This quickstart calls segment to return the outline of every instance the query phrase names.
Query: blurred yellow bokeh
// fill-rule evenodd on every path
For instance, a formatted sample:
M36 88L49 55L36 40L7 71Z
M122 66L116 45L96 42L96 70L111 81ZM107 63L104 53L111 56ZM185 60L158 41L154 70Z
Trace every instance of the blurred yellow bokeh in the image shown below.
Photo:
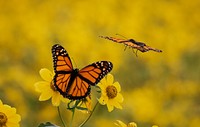
M195 0L191 1L187 0L162 0L158 1L154 0L150 1L146 0L76 0L56 0L45 1L37 0L14 0L8 1L4 0L0 0L0 92L0 98L3 102L16 108L22 119L21 124L22 127L36 127L42 122L49 121L61 126L55 107L51 107L51 102L38 102L39 95L34 88L34 83L40 80L39 71L42 68L48 68L53 72L53 66L51 50L52 45L58 43L65 47L71 57L74 67L81 68L91 63L102 60L107 60L112 62L114 66L112 73L117 81L121 84L122 93L124 97L123 110L115 109L112 113L107 112L107 108L100 105L86 126L90 127L115 126L114 122L118 119L128 123L132 121L136 122L139 127L145 127L155 125L162 127L196 127L200 125L200 58L200 49L198 45L200 41L200 0ZM99 35L123 38L115 34L120 34L128 38L132 38L138 41L144 42L153 47L163 50L163 53L148 52L144 53L138 52L138 58L128 47L124 52L124 46L98 37ZM75 125L81 123L81 118Z

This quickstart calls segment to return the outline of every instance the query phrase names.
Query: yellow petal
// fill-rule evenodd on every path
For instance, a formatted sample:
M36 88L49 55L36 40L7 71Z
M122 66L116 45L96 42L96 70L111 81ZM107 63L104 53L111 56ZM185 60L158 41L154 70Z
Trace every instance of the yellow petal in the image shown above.
M52 72L45 68L44 68L39 71L39 72L42 78L46 81L51 82L53 77L53 76Z
M113 83L113 79L114 81L113 75L109 74L107 76L107 85L112 85Z
M11 108L11 106L5 104L1 107L0 112L1 112L5 113L8 117L17 111L16 110L15 108Z
M13 115L9 116L8 120L11 122L18 123L20 120L21 122L21 116L17 114L11 114Z
M102 84L106 84L106 77L105 77L99 82Z
M118 92L122 91L121 90L121 87L119 83L120 82L116 82L112 85L115 86Z
M58 92L54 92L53 96L52 97L52 102L53 106L59 106L60 105L60 101L62 97Z
M2 101L0 99L0 106L3 105Z
M116 95L115 100L116 100L121 103L122 103L124 99L121 93L117 93L117 97Z
M111 112L114 108L114 106L109 104L108 102L107 107L109 112Z
M127 127L127 125L121 121L119 120L115 120L118 122L114 124L118 126L121 127Z
M71 101L69 99L65 98L62 96L61 97L61 101L65 103L69 103Z
M6 127L20 127L19 123L17 123L7 122L6 125Z
M8 117L13 116L11 115L16 114L16 108L11 108L10 105L8 110L7 108L8 113ZM6 106L6 105L5 104L5 106ZM7 106L8 106L8 105L7 104Z
M106 89L102 89L101 92L101 96L107 96L107 94Z
M117 102L115 102L114 107L118 108L119 109L123 109L121 105Z
M152 127L159 127L157 125L153 125Z
M110 99L108 103L113 106L117 108L122 109L122 106L114 99Z
M107 104L108 100L108 97L106 96L101 96L99 100L98 98L99 103L102 105L103 105Z
M50 89L50 85L49 82L44 81L41 81L37 82L34 84L35 88L36 91L39 92L45 91L46 89Z
M99 86L101 90L105 90L107 86L107 83L105 77L104 77L98 85Z
M18 127L19 126L18 123L21 119L20 115L16 114L16 108L12 108L11 106L5 104L3 105L2 105L0 110L3 110L1 111L0 112L6 113L4 114L6 115L8 119L6 123L6 126L9 127Z
M39 101L45 101L51 98L52 96L52 92L50 90L49 92L47 91L43 92L42 92L39 98Z
M137 124L134 122L132 122L128 124L128 127L137 127Z

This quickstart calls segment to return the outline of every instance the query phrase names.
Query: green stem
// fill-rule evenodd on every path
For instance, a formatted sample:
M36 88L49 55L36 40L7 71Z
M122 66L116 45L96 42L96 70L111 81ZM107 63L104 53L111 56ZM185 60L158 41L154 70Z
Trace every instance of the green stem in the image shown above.
M72 125L74 117L75 112L75 108L73 108L72 111L72 117L70 123L70 127L72 127Z
M84 126L91 117L98 104L98 100L94 107L92 111L88 117L79 127L80 127Z
M60 119L64 127L66 127L66 125L61 115L59 106L58 105L57 109L59 116Z

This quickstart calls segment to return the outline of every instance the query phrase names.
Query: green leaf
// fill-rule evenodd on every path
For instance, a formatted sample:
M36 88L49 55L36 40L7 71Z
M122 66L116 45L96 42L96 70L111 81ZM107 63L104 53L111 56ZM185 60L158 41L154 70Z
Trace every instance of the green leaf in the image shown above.
M88 111L88 108L81 107L77 106L76 108L80 110L83 110Z
M74 101L70 101L68 104L67 109L73 111L78 105L81 101L82 100L78 100Z
M45 122L47 123L42 123L37 127L60 127L49 122Z

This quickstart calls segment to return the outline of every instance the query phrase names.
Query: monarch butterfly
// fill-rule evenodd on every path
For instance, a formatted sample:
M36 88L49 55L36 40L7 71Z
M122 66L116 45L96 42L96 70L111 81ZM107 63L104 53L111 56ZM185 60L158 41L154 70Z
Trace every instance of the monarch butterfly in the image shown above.
M136 54L137 57L137 52L138 50L142 52L146 52L150 50L157 52L162 52L162 50L156 49L146 45L146 44L142 42L138 42L133 39L127 39L127 40L115 38L113 37L103 36L99 36L99 37L107 39L113 41L113 42L122 43L127 47L127 46L133 48L133 49L137 49Z
M60 93L63 97L70 98L68 99L75 100L82 99L86 97L90 94L90 89L91 91L90 85L94 86L96 84L108 73L112 70L113 66L112 62L106 61L101 61L93 63L81 69L80 70L76 68L76 69L73 68L72 63L69 56L67 52L61 45L57 44L56 44L52 46L52 51L54 67L55 74L53 79L53 83L55 87Z

